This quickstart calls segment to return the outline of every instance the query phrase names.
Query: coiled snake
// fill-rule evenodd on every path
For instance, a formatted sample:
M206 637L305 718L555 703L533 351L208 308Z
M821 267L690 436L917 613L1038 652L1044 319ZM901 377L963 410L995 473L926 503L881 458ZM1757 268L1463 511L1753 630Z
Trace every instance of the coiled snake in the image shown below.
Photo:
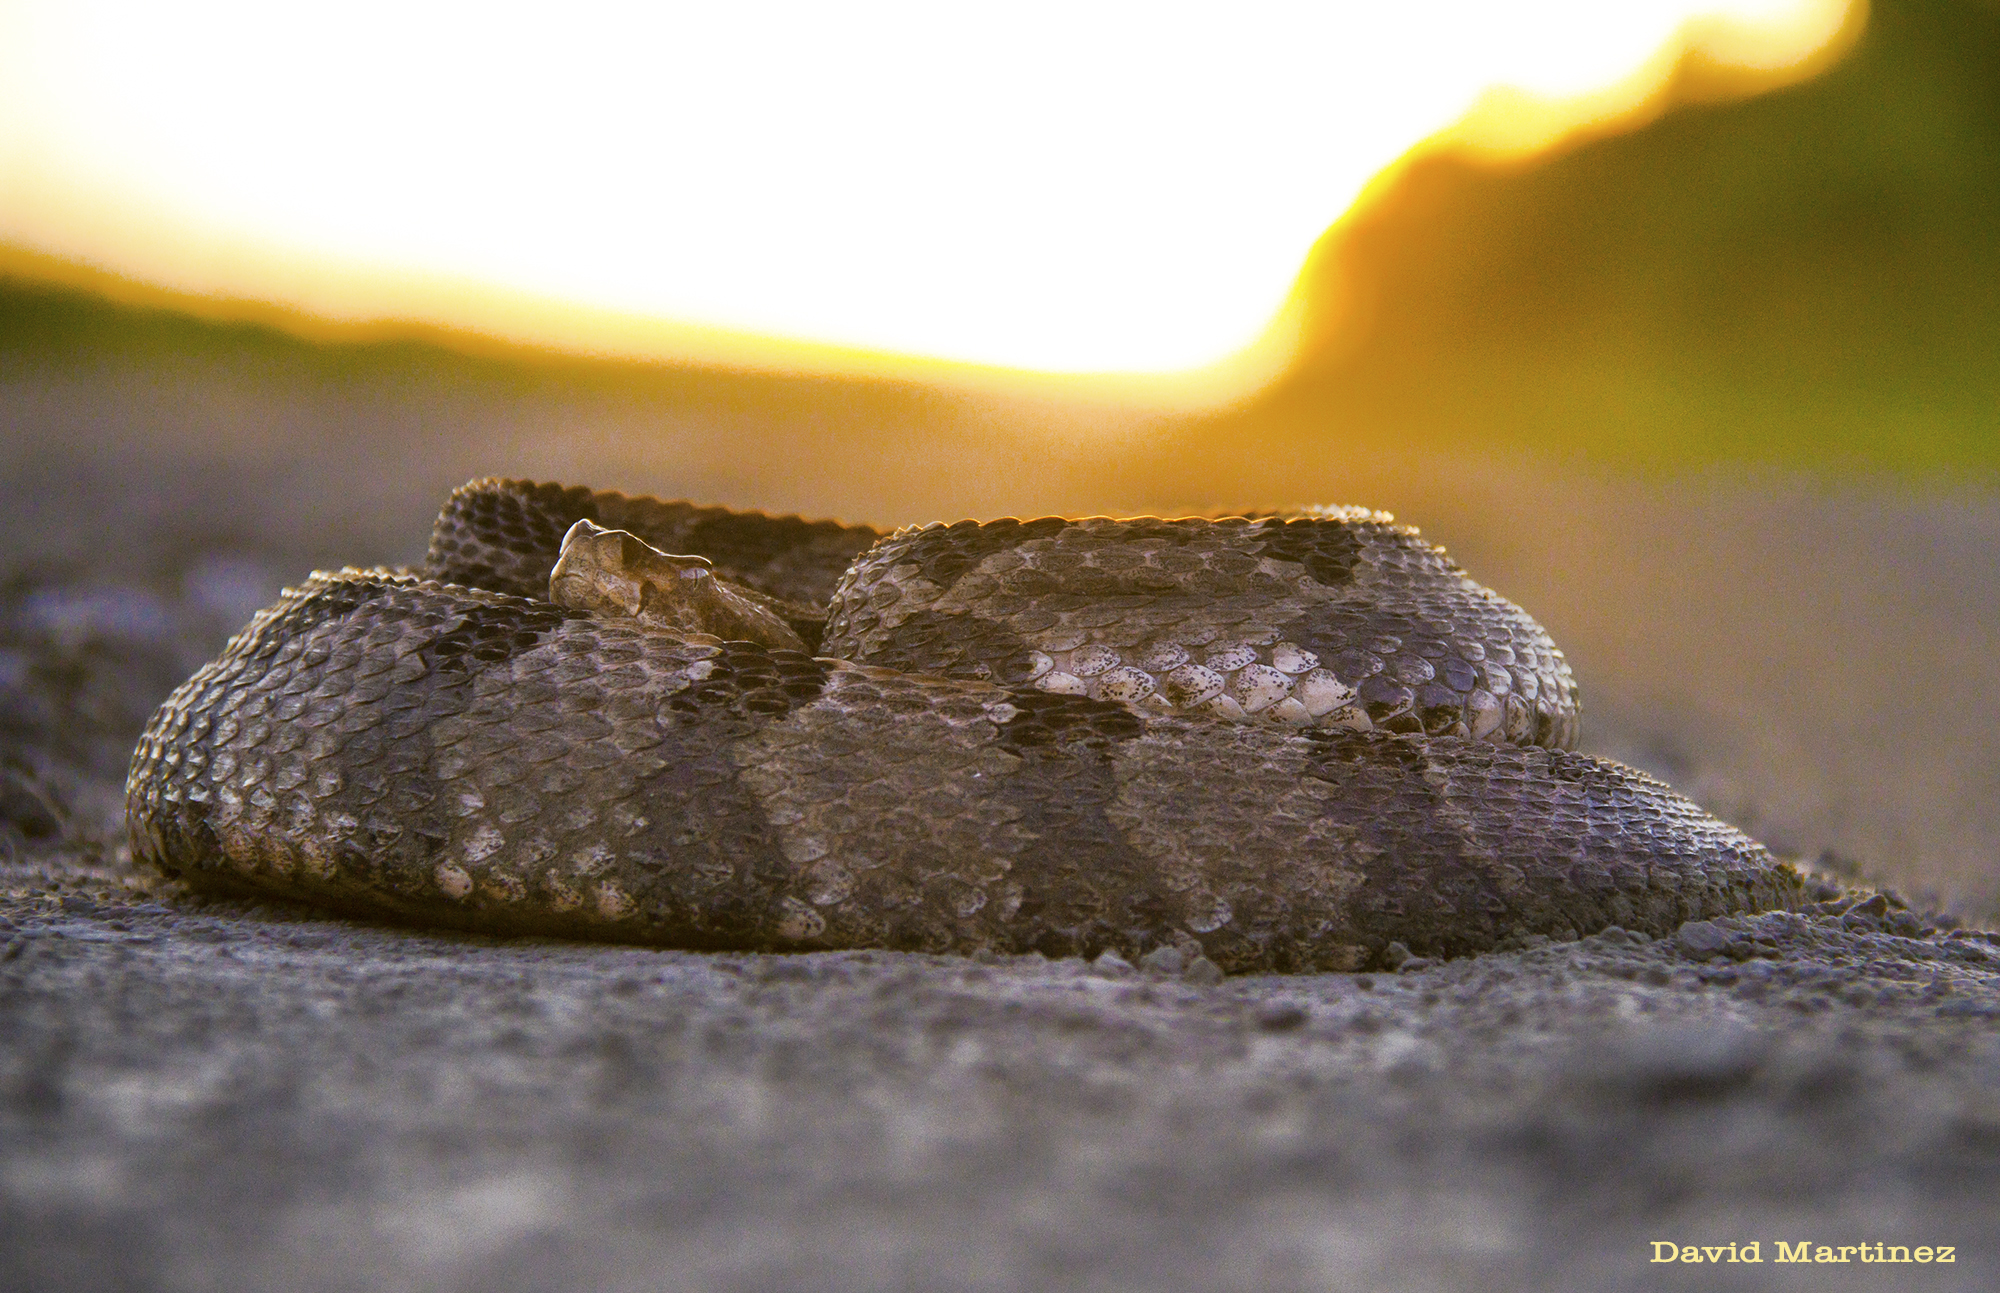
M1655 779L1572 751L1578 715L1571 671L1539 625L1387 516L1354 509L1226 520L1009 520L874 531L515 481L480 480L457 490L439 518L423 572L324 571L285 593L163 704L134 752L127 815L136 859L202 889L297 898L362 914L480 930L655 943L693 949L889 949L1139 955L1171 945L1233 971L1365 968L1396 941L1423 955L1465 955L1526 935L1576 936L1614 924L1660 935L1686 919L1802 903L1798 874Z

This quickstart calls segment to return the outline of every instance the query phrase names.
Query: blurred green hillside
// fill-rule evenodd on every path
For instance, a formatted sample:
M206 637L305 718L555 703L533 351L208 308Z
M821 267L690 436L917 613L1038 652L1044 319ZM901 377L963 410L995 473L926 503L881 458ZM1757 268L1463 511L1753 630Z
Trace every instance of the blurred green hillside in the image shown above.
M1683 104L1634 132L1589 140L1523 165L1488 165L1458 155L1419 156L1324 238L1298 288L1315 321L1295 372L1231 422L1291 439L1345 438L1514 449L1621 464L1693 464L1749 460L1819 468L1985 474L2000 463L2000 6L1988 0L1877 0L1857 48L1819 78L1744 101ZM1700 98L1700 67L1683 67L1688 98Z
M1075 407L854 375L807 376L569 358L431 333L311 342L274 310L268 323L214 322L165 297L139 307L49 280L30 253L0 262L0 374L200 362L272 380L580 401L665 425L721 425L732 452L749 433L778 451L884 463L847 487L800 488L800 507L841 507L871 517L929 514L939 465L954 454L976 481L1035 462L1033 479L1015 490L950 496L961 508L1156 506L1223 495L1269 503L1341 492L1327 465L1369 454L1416 463L1467 450L1629 467L1758 462L1837 472L1855 469L1985 477L2000 465L2000 0L1878 0L1856 48L1819 78L1748 99L1716 100L1714 69L1683 65L1677 105L1637 129L1588 137L1518 163L1421 150L1324 236L1295 290L1308 322L1303 350L1288 374L1242 406L1208 417ZM1093 423L1147 436L1156 452L1107 455L1070 431L1021 441L1034 417L1071 429ZM931 444L924 480L896 476L899 445ZM769 501L763 481L744 479L745 499Z

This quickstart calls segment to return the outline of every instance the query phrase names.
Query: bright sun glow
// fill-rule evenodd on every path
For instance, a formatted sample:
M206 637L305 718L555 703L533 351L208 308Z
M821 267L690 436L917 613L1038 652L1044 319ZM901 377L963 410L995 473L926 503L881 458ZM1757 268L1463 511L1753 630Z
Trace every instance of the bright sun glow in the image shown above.
M1500 84L1545 97L1581 94L1631 76L1693 13L1725 11L1747 32L1780 33L1739 56L1795 60L1834 31L1843 6L1823 0L1319 0L1315 3L818 2L467 4L420 0L0 0L0 240L179 289L282 303L341 320L399 316L545 341L494 302L530 300L880 350L1050 371L1163 371L1202 365L1248 344L1269 325L1313 243L1379 170Z

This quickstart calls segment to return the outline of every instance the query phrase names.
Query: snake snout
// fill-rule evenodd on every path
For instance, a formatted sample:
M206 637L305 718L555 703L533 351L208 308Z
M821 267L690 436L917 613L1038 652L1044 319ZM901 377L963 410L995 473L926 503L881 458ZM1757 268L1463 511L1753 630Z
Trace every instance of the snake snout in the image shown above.
M804 650L803 643L778 615L753 601L739 589L717 578L707 556L664 553L628 531L609 529L582 518L570 526L550 575L550 600L566 608L628 618L671 631L755 642L776 649Z

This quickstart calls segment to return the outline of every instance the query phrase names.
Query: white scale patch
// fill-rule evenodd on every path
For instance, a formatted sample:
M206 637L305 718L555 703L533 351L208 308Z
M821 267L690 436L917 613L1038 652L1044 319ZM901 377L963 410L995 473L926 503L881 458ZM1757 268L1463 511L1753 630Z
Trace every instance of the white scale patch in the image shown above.
M1358 691L1321 665L1317 654L1280 638L1275 630L1255 629L1213 642L1154 641L1122 652L1107 644L1086 641L1087 633L1066 629L1043 635L1028 656L1028 680L1041 691L1121 702L1164 713L1196 713L1232 720L1255 718L1299 727L1316 726L1368 730L1373 726L1358 702ZM1491 714L1479 713L1479 736L1499 731L1506 717L1506 708L1489 696Z

